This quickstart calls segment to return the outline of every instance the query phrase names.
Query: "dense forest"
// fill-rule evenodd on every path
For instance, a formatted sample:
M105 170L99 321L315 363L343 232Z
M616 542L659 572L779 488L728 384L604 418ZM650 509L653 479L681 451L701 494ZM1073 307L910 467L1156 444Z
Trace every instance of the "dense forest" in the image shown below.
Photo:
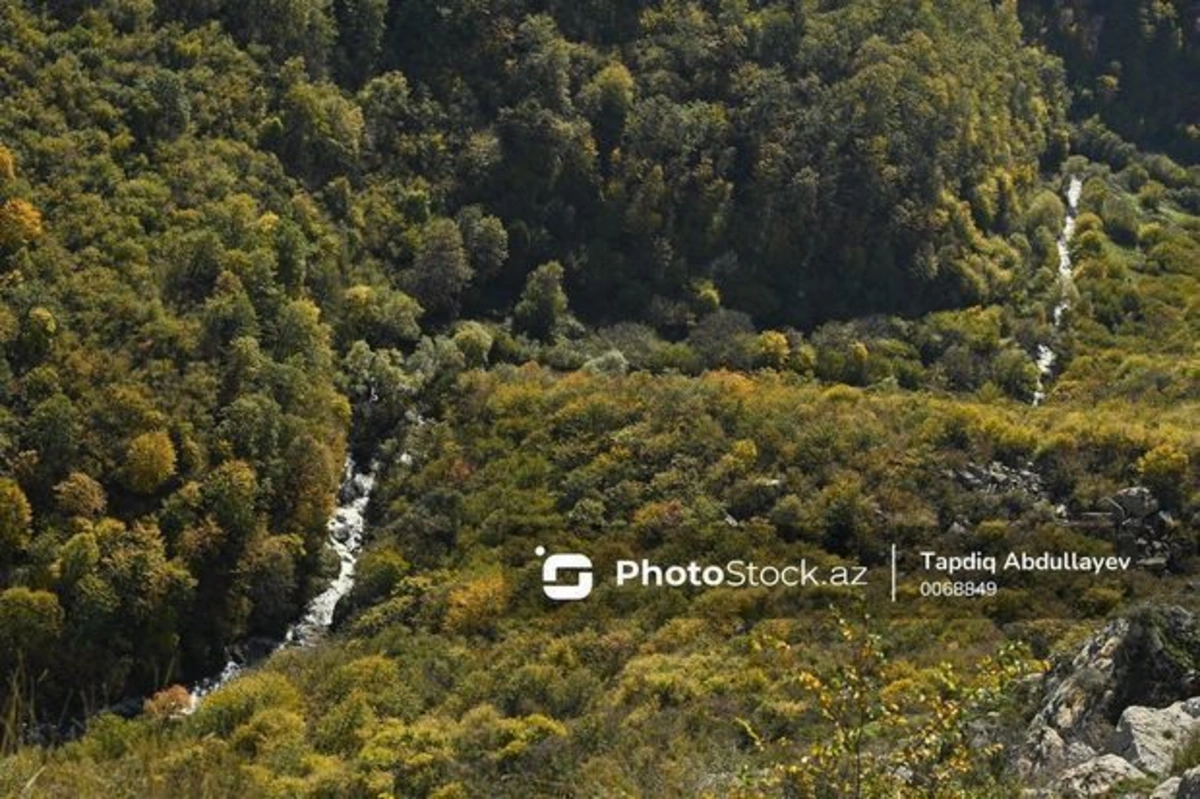
M1021 722L1024 678L1101 618L1178 590L1200 566L1200 8L1190 0L887 3L883 0L241 0L7 0L0 16L0 794L172 796L894 795L900 767L914 796L1012 796L1012 777L997 747L976 745L979 717ZM553 607L541 600L534 546L588 550L601 565L622 557L807 559L824 564L882 564L889 544L1120 551L1122 540L1072 525L1135 484L1161 507L1165 568L1112 579L1009 584L989 601L952 609L911 595L902 611L843 591L598 592L587 604ZM325 542L344 464L377 462L380 482L369 506L369 544L327 641L283 651L190 709L185 687L214 674L245 641L277 639L338 569ZM1060 282L1057 238L1070 217L1073 281ZM972 473L1034 475L983 490ZM144 712L130 720L107 711L130 697ZM1078 210L1063 197L1070 179L1082 181Z
M1200 155L1200 91L1194 78L1200 71L1200 4L1193 2L1140 2L1109 4L1090 0L1045 0L1020 3L1020 12L1028 32L1064 57L1080 117L1097 115L1119 133L1153 149L1165 151L1194 164Z

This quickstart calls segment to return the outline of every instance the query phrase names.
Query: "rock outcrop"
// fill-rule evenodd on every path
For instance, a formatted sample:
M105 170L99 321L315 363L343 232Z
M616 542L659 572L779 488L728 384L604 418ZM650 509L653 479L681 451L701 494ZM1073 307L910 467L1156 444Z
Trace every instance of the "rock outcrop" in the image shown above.
M1168 776L1178 751L1200 727L1200 698L1194 698L1160 709L1138 706L1130 706L1124 710L1117 725L1112 747L1115 752L1146 773L1158 776Z
M1150 794L1149 799L1177 799L1181 780L1178 776L1167 780L1161 784ZM1196 799L1200 799L1199 795Z
M1160 799L1200 799L1200 766L1186 771L1179 780L1175 794L1162 797Z
M1171 513L1161 509L1158 501L1150 490L1143 486L1130 486L1104 498L1095 509L1072 516L1068 524L1089 534L1111 538L1119 554L1132 557L1139 567L1153 571L1166 571L1182 558L1195 554L1193 546L1175 535L1179 525Z
M1126 618L1113 621L1089 639L1071 659L1061 661L1044 679L1041 705L1032 720L1013 766L1026 784L1042 787L1031 795L1043 797L1105 795L1115 784L1132 779L1158 781L1156 789L1133 795L1166 799L1190 796L1200 799L1200 768L1177 777L1171 776L1179 752L1200 730L1200 620L1180 607L1141 608Z
M1013 468L994 460L986 466L973 463L952 473L955 478L965 487L973 491L986 494L995 494L1013 492L1027 495L1033 498L1046 499L1046 493L1041 476L1030 465L1023 468Z
M1107 746L1112 730L1108 711L1113 704L1117 685L1117 656L1129 635L1131 624L1128 619L1120 619L1111 623L1090 639L1071 660L1059 664L1046 678L1043 704L1029 726L1023 750L1016 763L1018 774L1027 779L1058 772L1088 760Z
M1079 799L1102 796L1120 783L1145 778L1145 774L1119 756L1108 754L1091 759L1069 769L1060 775L1055 782L1051 795L1072 799Z

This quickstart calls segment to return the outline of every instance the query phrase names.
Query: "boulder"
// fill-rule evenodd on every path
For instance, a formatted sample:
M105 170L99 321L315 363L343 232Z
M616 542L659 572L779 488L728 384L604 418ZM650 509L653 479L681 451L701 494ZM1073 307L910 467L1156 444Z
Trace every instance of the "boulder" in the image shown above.
M1120 490L1111 498L1112 502L1121 508L1124 514L1124 518L1128 520L1143 520L1157 512L1159 508L1158 503L1150 490L1142 486L1135 486Z
M1177 799L1181 778L1177 777L1173 777L1159 785L1150 795L1149 799Z
M1182 776L1176 793L1173 799L1200 799L1200 767L1196 767L1185 772Z
M1141 779L1147 777L1144 773L1119 756L1107 753L1064 771L1055 782L1055 795L1070 799L1101 796L1123 781Z
M1139 559L1136 564L1138 568L1158 574L1162 574L1167 570L1169 563L1167 557L1156 556Z
M1124 710L1118 722L1113 743L1113 750L1138 768L1152 775L1165 776L1170 772L1176 752L1200 725L1200 699L1193 699L1160 709L1137 706L1130 706Z

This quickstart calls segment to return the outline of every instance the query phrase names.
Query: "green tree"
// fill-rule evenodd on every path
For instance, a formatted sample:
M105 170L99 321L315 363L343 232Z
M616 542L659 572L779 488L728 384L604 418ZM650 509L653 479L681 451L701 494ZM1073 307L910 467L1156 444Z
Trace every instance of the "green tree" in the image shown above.
M19 329L16 351L18 362L28 366L32 366L42 361L50 355L60 331L58 320L50 310L40 305L28 311Z
M337 42L334 61L336 72L342 84L356 90L373 75L380 56L386 29L387 0L334 0L333 8L337 31Z
M591 121L600 150L606 158L611 157L612 150L618 146L634 103L636 83L628 68L619 61L605 66L593 76L581 93L581 104Z
M398 347L403 344L418 341L421 331L418 322L424 311L418 302L404 293L365 285L357 285L346 290L343 295L344 306L342 322L338 329L341 339L348 343L361 340L376 348Z
M176 72L161 69L156 71L149 77L138 82L132 102L133 129L138 136L144 139L172 139L182 134L189 124L191 115L191 103L182 79Z
M457 219L470 260L476 274L482 278L494 277L504 265L508 258L508 234L501 220L494 216L485 214L481 208L473 205L465 208L460 212Z
M34 590L19 586L0 591L0 660L6 672L22 662L28 669L36 669L51 661L56 644L62 632L64 614L55 594L46 591Z
M80 445L83 427L79 412L75 405L66 395L59 393L37 404L31 412L25 431L25 441L38 455L38 472L44 477L53 479L67 474L73 465Z
M427 223L422 229L417 247L411 279L411 292L429 313L441 318L452 317L457 314L460 296L474 274L467 257L462 235L457 225L451 219L439 218Z
M351 100L344 97L335 85L298 80L282 97L282 117L266 121L262 132L265 144L277 150L282 160L314 186L321 186L338 176L352 173L357 166L364 134L364 121L361 109Z
M330 49L334 40L334 24L328 13L328 3L324 0L246 0L229 4L231 27L236 34L248 40L268 47L276 63L282 63L293 57L303 58L309 69L318 75L328 65Z
M548 340L552 338L556 328L568 311L568 299L563 287L564 269L557 261L551 261L540 266L529 275L519 301L514 309L514 325L520 330L542 340Z
M215 355L222 352L233 340L243 337L255 337L258 333L258 322L255 308L240 279L231 272L224 271L218 276L214 292L205 302L202 313L203 335L203 346L208 353Z
M493 337L486 327L478 322L469 321L460 324L455 331L453 339L464 358L468 367L475 368L487 367L488 357L493 345Z
M221 529L234 538L243 541L254 531L257 523L257 511L256 507L258 488L257 478L252 466L242 461L230 461L219 466L210 473L203 484L202 491L206 506Z
M249 546L238 567L240 578L246 587L246 595L252 605L248 623L251 633L278 634L295 615L299 583L297 565L305 547L298 536L264 536L257 539Z
M331 329L321 321L321 309L309 299L299 299L288 303L281 312L277 325L275 352L277 358L282 361L294 358L314 371L320 371L328 368L332 360L331 342Z

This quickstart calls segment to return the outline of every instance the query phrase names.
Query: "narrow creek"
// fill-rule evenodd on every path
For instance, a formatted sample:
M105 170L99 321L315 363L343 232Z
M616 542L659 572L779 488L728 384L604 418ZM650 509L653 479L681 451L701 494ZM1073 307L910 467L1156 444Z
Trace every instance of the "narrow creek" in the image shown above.
M1078 212L1078 206L1083 187L1082 178L1072 175L1066 190L1067 208L1062 230L1056 242L1058 258L1059 298L1053 309L1052 317L1054 335L1062 329L1065 312L1069 309L1073 283L1073 267L1070 251L1070 243L1074 234ZM1057 354L1052 347L1052 342L1038 345L1036 362L1039 374L1036 388L1032 402L1034 406L1040 405L1045 399L1046 384L1052 376Z
M337 603L353 588L358 557L363 544L366 508L376 481L377 464L373 464L368 471L362 471L352 458L348 458L344 467L338 498L339 503L328 521L329 543L339 558L339 570L326 589L309 602L303 615L290 626L278 644L258 657L231 657L219 673L196 683L190 690L191 708L195 708L206 695L216 690L247 668L275 651L291 646L302 646L317 640L331 625Z

